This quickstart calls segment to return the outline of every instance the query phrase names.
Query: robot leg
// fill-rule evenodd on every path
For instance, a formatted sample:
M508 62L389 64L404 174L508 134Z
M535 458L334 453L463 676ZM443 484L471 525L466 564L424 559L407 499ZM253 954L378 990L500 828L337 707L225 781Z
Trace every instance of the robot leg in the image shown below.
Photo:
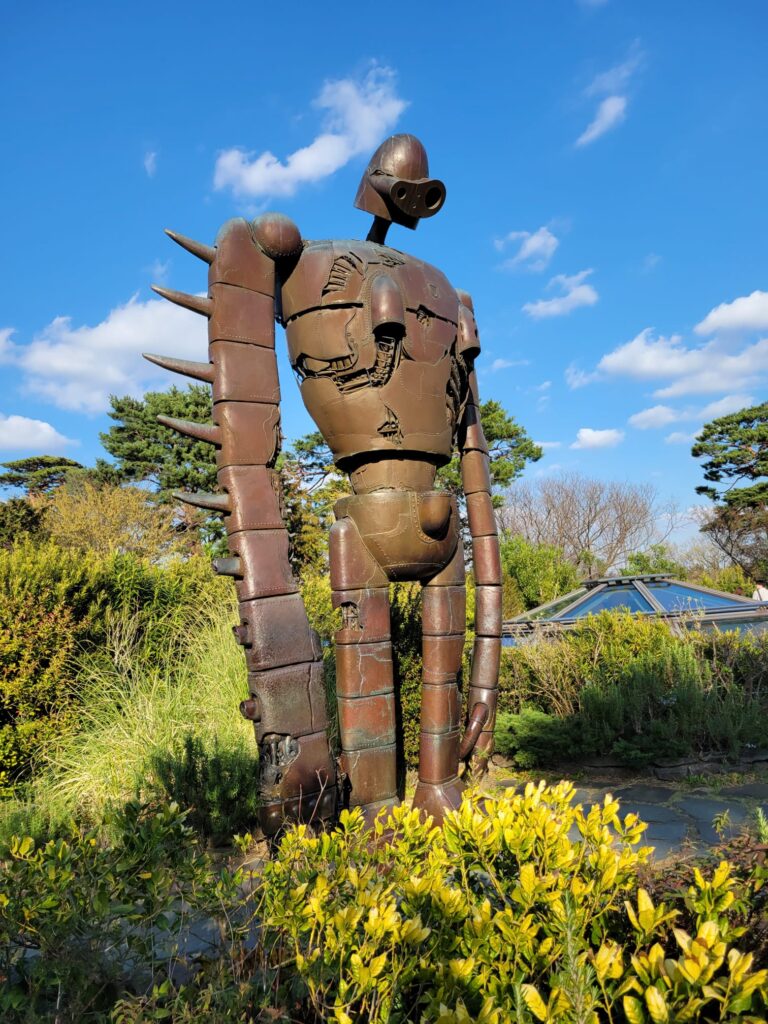
M342 610L342 627L336 633L337 696L341 745L341 767L345 774L349 807L361 806L370 823L381 809L397 804L395 722L396 716L390 623L388 578L364 544L355 523L344 516L330 530L330 568L334 607Z
M423 587L423 679L419 768L419 780L413 804L432 816L436 824L440 824L446 812L459 806L465 785L458 776L461 704L458 681L465 638L466 599L463 549L460 541L456 552L448 566Z

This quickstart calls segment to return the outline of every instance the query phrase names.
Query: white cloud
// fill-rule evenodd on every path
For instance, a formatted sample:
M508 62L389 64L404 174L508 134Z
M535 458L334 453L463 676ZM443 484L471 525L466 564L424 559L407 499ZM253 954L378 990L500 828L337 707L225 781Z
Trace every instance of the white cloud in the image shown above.
M560 463L555 463L549 464L545 463L545 464L536 468L534 475L538 477L559 472L565 467Z
M152 281L155 284L164 285L167 281L171 263L170 259L163 261L156 259L146 268Z
M734 333L748 331L760 331L768 329L768 292L756 290L747 296L740 297L729 303L723 303L711 310L707 315L694 329L698 335L707 335L717 333Z
M601 358L597 370L605 374L648 381L672 378L672 383L653 392L657 397L668 398L691 394L700 394L734 391L755 385L768 370L768 338L745 347L739 352L732 352L716 339L698 347L689 348L684 345L680 336L654 336L652 328L646 328L633 339Z
M671 433L664 438L666 444L688 444L694 442L698 432L688 433L676 431Z
M515 360L510 360L502 358L496 358L490 366L491 371L498 371L519 366L529 366L531 361L523 359Z
M586 97L603 97L599 104L592 121L576 141L576 147L582 147L593 142L624 121L628 102L627 91L633 77L643 63L644 55L636 39L630 48L627 58L621 63L596 75L584 91Z
M0 360L15 365L23 374L25 391L39 396L61 408L91 413L102 412L109 408L109 394L140 396L150 386L169 383L176 377L143 360L140 353L147 351L183 358L205 360L207 351L207 326L205 318L162 299L141 302L135 297L112 310L102 322L92 326L73 326L70 317L57 317L33 338L29 344L15 344L5 335L5 344L0 347Z
M545 289L558 288L562 291L561 295L551 299L527 303L522 307L524 312L536 319L564 315L580 307L594 305L598 300L598 293L592 285L585 283L586 278L593 273L592 269L588 269L573 275L556 275L548 283Z
M642 268L642 272L646 274L651 272L658 266L661 261L661 256L652 252L647 254L643 261Z
M707 405L703 409L699 410L697 418L705 420L718 418L743 409L756 405L756 399L751 394L733 394L724 397Z
M599 374L595 372L587 372L581 369L574 364L570 364L565 371L565 376L566 382L570 390L576 390L582 387L586 386L599 378Z
M157 153L154 151L147 151L144 156L143 163L145 171L148 177L152 178L155 176L157 167Z
M603 95L609 95L623 92L627 87L644 60L644 54L641 49L639 41L635 40L631 46L626 60L602 73L597 74L584 91L584 95L589 97Z
M661 428L680 421L697 421L702 422L723 416L755 404L755 398L749 394L731 394L702 407L678 409L659 404L630 416L628 421L631 426L641 430Z
M536 441L535 444L545 450L561 448L563 442L557 441Z
M627 97L615 95L602 100L593 119L576 141L576 146L582 147L593 142L613 128L619 125L626 118Z
M12 341L12 336L14 332L14 328L0 328L0 363L10 361L10 355L13 351L14 345Z
M5 416L0 412L0 452L34 451L48 453L57 452L67 446L76 445L78 442L68 438L61 434L47 422L18 415Z
M552 382L551 380L544 380L541 384L534 386L534 391L545 392L551 388Z
M628 423L632 426L642 430L661 428L679 420L681 416L680 412L671 408L671 407L659 404L644 410L629 417Z
M570 449L595 449L615 447L621 443L625 436L623 431L616 429L604 429L580 428L577 433L577 440L570 445Z
M502 268L511 270L518 269L524 269L537 272L542 271L546 268L559 245L559 239L544 225L533 233L526 231L515 231L511 232L501 239L497 239L494 244L498 251L503 251L510 242L520 242L518 249L514 256L502 262Z
M393 127L408 104L396 94L394 70L375 64L361 82L349 78L326 82L313 102L314 106L325 112L321 132L306 146L293 152L283 163L269 150L256 156L237 148L231 148L219 154L214 171L214 187L218 190L228 188L240 197L290 196L303 184L318 181L332 174L358 154L372 152Z

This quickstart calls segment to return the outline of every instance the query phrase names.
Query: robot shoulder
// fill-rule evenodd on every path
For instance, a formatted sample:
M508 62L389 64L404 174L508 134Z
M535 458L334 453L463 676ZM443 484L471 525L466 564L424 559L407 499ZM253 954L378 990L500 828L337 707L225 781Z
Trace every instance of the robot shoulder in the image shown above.
M478 332L474 314L474 305L471 296L465 291L457 289L456 293L460 301L459 314L459 327L458 350L462 355L473 359L481 352Z

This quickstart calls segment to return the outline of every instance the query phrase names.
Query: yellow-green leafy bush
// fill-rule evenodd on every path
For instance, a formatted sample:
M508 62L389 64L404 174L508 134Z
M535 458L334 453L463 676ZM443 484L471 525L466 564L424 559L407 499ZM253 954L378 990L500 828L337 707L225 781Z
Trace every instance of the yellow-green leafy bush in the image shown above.
M72 1024L86 1019L126 1024L157 1020L217 1024L221 1021L404 1024L505 1024L544 1021L580 1024L654 1022L765 1022L768 973L750 952L749 912L764 898L767 870L757 865L738 876L727 862L707 871L692 870L666 904L643 888L648 851L638 846L644 826L611 799L586 811L575 805L569 782L549 789L542 784L496 801L471 795L439 830L404 806L377 827L374 839L357 812L345 813L337 830L313 837L304 826L286 832L270 862L249 879L203 856L177 808L128 807L112 820L113 845L92 831L37 847L31 839L14 839L0 854L0 1016L10 1024L33 1020ZM219 920L223 944L196 957L184 953L186 921L201 913Z
M621 819L618 802L610 799L588 811L572 804L574 789L568 782L549 789L543 783L499 800L470 799L437 830L404 807L375 829L380 841L385 828L393 830L389 845L371 843L358 813L345 813L337 832L311 838L303 827L289 833L264 871L262 916L286 972L295 972L291 990L310 1002L319 1020L396 1022L415 1021L458 1022L607 1021L759 1020L764 1007L768 972L752 970L752 958L733 946L741 938L729 865L723 863L708 881L697 872L687 895L696 927L690 935L676 928L676 909L653 902L637 882L637 869L647 861L648 848L637 848L644 827L633 814Z

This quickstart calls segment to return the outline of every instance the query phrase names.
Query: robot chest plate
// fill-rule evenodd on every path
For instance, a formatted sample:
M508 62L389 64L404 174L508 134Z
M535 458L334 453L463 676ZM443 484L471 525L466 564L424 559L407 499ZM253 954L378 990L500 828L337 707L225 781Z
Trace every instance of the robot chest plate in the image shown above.
M376 347L371 317L370 295L374 281L384 273L400 292L405 313L405 335L401 341L405 357L434 365L446 358L456 338L459 300L455 292L443 274L434 267L384 246L359 241L323 241L309 243L291 274L282 284L282 319L286 329L290 359L299 373L303 370L316 371L320 362L326 364L329 371L345 371L356 365L361 370L373 368L376 361Z
M310 242L282 288L282 314L291 362L300 380L303 401L338 457L370 449L407 447L444 456L449 453L455 418L455 402L452 398L459 303L458 297L443 274L429 265L383 246L358 242ZM371 289L382 274L388 276L387 286L403 301L397 304L402 322L373 323Z

